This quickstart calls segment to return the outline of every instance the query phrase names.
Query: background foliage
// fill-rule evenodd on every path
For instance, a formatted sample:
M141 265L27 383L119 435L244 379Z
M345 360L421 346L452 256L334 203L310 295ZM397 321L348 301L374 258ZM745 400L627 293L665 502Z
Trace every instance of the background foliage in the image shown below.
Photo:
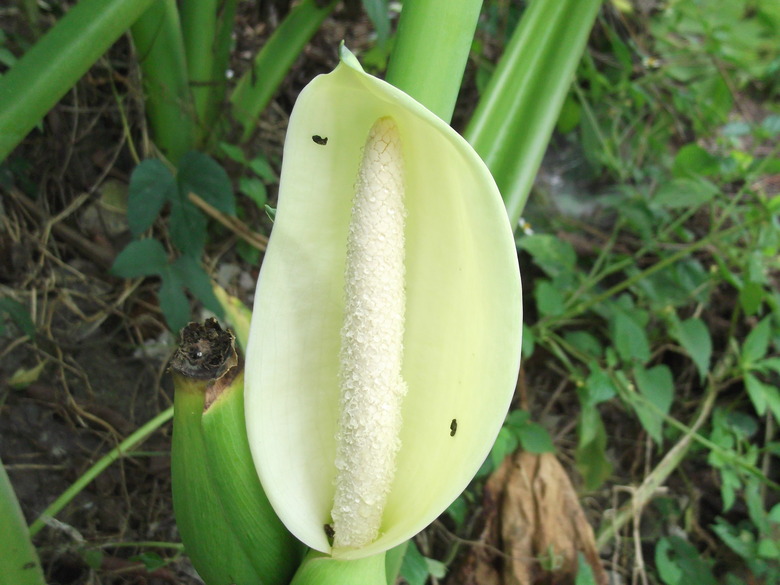
M619 1L605 3L557 123L557 129L516 234L524 277L527 315L521 393L477 481L407 553L402 573L410 583L459 578L459 560L479 531L484 481L513 451L554 452L572 473L607 570L627 581L671 585L686 583L772 583L780 581L780 503L777 430L780 413L780 153L780 5L774 0ZM174 332L203 308L221 315L211 279L248 302L274 202L286 115L303 83L335 64L337 42L346 37L367 65L383 72L397 16L393 6L367 2L372 20L358 7L338 7L280 87L250 140L237 125L204 150L186 150L176 170L150 153L138 72L125 39L111 50L0 167L3 195L0 234L1 409L2 455L29 519L37 516L105 451L170 403L169 393L155 393ZM165 465L169 432L164 428L146 450L121 459L117 471L66 508L58 521L35 537L50 581L124 583L129 578L188 579L171 518ZM453 124L463 129L525 7L520 1L486 1ZM1 14L0 63L7 67L34 41L37 27L61 17L63 5L53 2ZM230 67L240 74L252 67L246 56L268 38L267 21L283 14L241 2ZM94 345L112 349L110 354L86 350ZM109 178L117 181L118 192L104 188Z

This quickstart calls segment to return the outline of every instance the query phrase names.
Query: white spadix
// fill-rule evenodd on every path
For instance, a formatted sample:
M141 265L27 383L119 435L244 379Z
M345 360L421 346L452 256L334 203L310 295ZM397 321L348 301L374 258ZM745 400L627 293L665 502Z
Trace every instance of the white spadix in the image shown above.
M341 64L330 74L317 77L301 92L291 117L286 139L276 220L258 282L246 363L246 409L248 434L255 465L270 502L289 530L310 547L343 559L371 556L405 541L435 519L466 486L488 454L508 409L518 373L522 319L520 281L513 235L501 199L488 170L470 146L445 123L401 91L363 72L353 55L344 50Z

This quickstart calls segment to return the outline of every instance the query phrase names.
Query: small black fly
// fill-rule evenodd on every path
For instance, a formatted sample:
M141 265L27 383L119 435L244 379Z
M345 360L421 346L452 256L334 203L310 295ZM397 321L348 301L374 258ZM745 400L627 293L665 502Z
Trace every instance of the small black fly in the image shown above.
M455 435L457 431L457 425L458 427L457 420L453 418L450 425L450 436L455 436Z
M327 137L323 137L318 135L314 135L313 134L312 139L316 144L323 146L327 145L328 139Z

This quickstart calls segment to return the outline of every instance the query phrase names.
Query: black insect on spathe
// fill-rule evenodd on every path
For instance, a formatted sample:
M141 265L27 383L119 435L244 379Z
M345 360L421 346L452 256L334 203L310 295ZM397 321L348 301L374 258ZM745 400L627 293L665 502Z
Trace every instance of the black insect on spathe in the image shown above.
M457 420L453 418L450 425L450 437L454 437L457 431L457 425L458 427Z
M324 146L327 145L328 139L327 137L323 137L319 135L312 135L312 140L318 145Z
M332 542L335 536L335 532L332 524L328 523L326 523L323 527L327 538L330 544L332 544Z

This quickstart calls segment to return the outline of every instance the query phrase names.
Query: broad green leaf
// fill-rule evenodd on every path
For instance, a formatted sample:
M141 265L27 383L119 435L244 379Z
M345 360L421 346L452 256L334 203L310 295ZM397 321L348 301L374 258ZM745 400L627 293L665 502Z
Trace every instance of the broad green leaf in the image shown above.
M574 331L568 331L564 333L564 340L589 358L600 358L603 354L603 348L599 340L594 336L588 332L583 330L578 330Z
M278 176L266 157L262 156L258 156L249 161L249 168L260 178L267 183L273 183L278 180Z
M578 552L578 561L576 578L574 585L598 585L594 576L590 565L582 552Z
M602 402L609 400L615 396L617 392L614 384L606 371L600 369L597 365L593 364L589 374L585 381L583 388L579 392L584 406L594 406Z
M362 0L365 11L374 25L377 35L377 42L381 47L388 41L390 34L390 21L387 0Z
M400 573L404 580L410 585L424 585L429 577L429 567L425 557L419 551L414 541L410 541L405 555L403 561Z
M176 185L174 176L160 159L146 159L136 166L131 175L128 193L127 210L128 225L132 234L137 237L151 226L159 214L164 204L175 196Z
M738 299L741 306L746 315L751 316L756 314L760 309L766 293L763 286L758 282L747 280L742 286L739 291Z
M765 385L761 382L752 373L746 373L744 377L745 388L756 411L759 416L762 416L766 413L767 401L765 389Z
M32 320L29 312L25 306L15 300L7 298L0 298L0 317L4 312L22 331L22 332L32 339L35 337L35 326ZM2 330L2 322L0 319L0 333Z
M717 187L711 183L702 179L680 178L661 184L651 200L653 205L670 209L697 207L711 200L719 191Z
M178 277L173 271L167 271L163 276L161 285L158 294L158 298L161 310L169 327L172 331L177 332L184 328L190 320L191 312L189 300L183 290L183 284Z
M207 155L196 151L190 151L183 156L180 163L176 179L178 183L181 196L185 199L191 191L196 194L215 208L229 215L234 216L236 212L235 207L235 199L230 181L223 167L219 165L216 161Z
M645 328L641 327L636 321L624 312L620 311L616 312L612 324L612 341L615 348L623 360L629 363L635 362L642 364L646 363L650 357L650 349Z
M554 452L555 448L552 439L546 429L537 423L530 422L520 427L517 432L520 443L523 450L532 453L543 453Z
M267 189L264 183L259 179L251 177L242 177L239 181L239 191L251 199L258 208L263 208L267 201Z
M662 430L664 415L668 414L674 395L674 385L671 372L667 366L659 365L649 369L637 368L635 372L635 378L640 392L659 412L641 405L635 409L641 423L656 443L661 444L663 439Z
M708 328L702 320L697 318L691 318L679 323L677 327L673 327L671 331L672 335L677 339L690 356L697 368L701 381L705 378L709 370L709 366L712 353L712 341Z
M224 311L222 306L213 291L213 287L209 276L195 259L189 256L183 255L172 264L171 269L176 275L179 281L190 290L195 297L203 303L205 307L219 317L223 317Z
M571 271L576 263L576 254L571 244L566 241L549 234L536 234L520 238L517 246L531 255L535 263L549 275L554 277L563 272Z
M554 316L562 314L565 308L564 305L565 302L561 291L548 280L537 280L534 291L534 294L539 312L545 316Z
M187 200L177 196L171 203L171 212L169 220L169 229L171 238L174 244L183 254L199 258L204 250L207 234L207 219L194 204Z
M770 337L771 317L767 317L754 327L745 340L741 354L741 363L744 368L751 368L753 363L766 356L768 350Z
M167 253L160 242L154 239L147 239L138 241L134 241L127 245L117 257L111 269L111 273L124 278L134 278L152 275L163 275L168 269Z
M612 465L606 457L607 437L603 422L596 407L583 407L578 424L579 441L575 454L577 468L582 476L586 490L597 489L612 474Z
M696 143L689 143L680 148L675 157L673 164L673 174L677 177L683 177L706 176L715 174L719 172L719 163L718 158L711 154Z

